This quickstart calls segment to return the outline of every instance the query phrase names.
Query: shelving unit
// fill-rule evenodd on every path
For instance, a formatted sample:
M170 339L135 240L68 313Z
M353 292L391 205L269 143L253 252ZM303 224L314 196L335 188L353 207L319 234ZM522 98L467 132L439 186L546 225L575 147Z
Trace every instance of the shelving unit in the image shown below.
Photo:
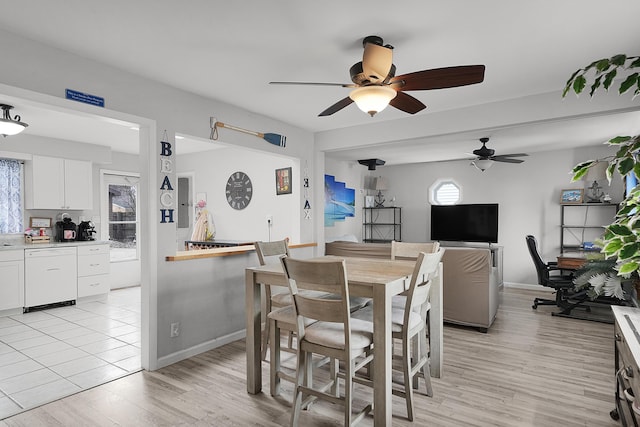
M363 225L364 231L363 238L363 242L374 243L384 243L394 241L402 241L402 232L401 228L402 218L402 207L365 207L363 210Z
M618 205L610 203L584 203L580 204L561 204L560 245L561 253L567 252L588 251L589 249L585 247L585 242L592 242L602 236L605 227L615 219L615 215L618 209Z

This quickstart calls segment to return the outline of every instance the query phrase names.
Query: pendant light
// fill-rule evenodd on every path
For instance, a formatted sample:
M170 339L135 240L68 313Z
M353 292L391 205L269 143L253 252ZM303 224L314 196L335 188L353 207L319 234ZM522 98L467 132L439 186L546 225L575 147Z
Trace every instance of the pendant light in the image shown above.
M13 120L10 115L10 110L13 109L13 106L5 104L0 104L0 109L2 109L2 116L0 119L0 133L5 137L9 135L15 135L23 131L23 130L29 125L25 123L20 121L21 119L19 115L15 115Z

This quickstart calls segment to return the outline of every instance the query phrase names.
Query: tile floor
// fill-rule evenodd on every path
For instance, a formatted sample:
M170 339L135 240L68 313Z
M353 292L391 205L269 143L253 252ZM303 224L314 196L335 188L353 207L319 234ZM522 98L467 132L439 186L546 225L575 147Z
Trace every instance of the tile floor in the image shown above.
M44 310L0 318L0 419L60 398L130 374L141 370L141 304L139 287L111 291L105 301L81 302L75 305Z

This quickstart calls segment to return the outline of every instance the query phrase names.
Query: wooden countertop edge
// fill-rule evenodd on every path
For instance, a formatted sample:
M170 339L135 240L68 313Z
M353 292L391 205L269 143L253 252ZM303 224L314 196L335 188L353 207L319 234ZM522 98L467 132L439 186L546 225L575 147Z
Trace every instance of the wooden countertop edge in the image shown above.
M254 245L244 245L240 246L205 249L186 251L179 251L174 255L164 257L166 261L181 261L206 258L231 256L245 253L255 250ZM310 243L290 244L288 248L292 249L318 246L316 242L312 242Z

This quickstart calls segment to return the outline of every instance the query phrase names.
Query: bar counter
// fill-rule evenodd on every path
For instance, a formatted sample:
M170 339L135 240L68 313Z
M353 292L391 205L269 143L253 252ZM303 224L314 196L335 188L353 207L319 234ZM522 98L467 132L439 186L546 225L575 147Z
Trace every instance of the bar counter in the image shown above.
M230 256L246 253L250 251L255 251L254 244L246 245L227 247L222 247L207 249L203 249L183 251L177 251L175 255L168 256L164 257L166 261L181 261L206 258ZM292 249L310 247L314 247L318 245L315 241L310 243L289 244L289 248Z

